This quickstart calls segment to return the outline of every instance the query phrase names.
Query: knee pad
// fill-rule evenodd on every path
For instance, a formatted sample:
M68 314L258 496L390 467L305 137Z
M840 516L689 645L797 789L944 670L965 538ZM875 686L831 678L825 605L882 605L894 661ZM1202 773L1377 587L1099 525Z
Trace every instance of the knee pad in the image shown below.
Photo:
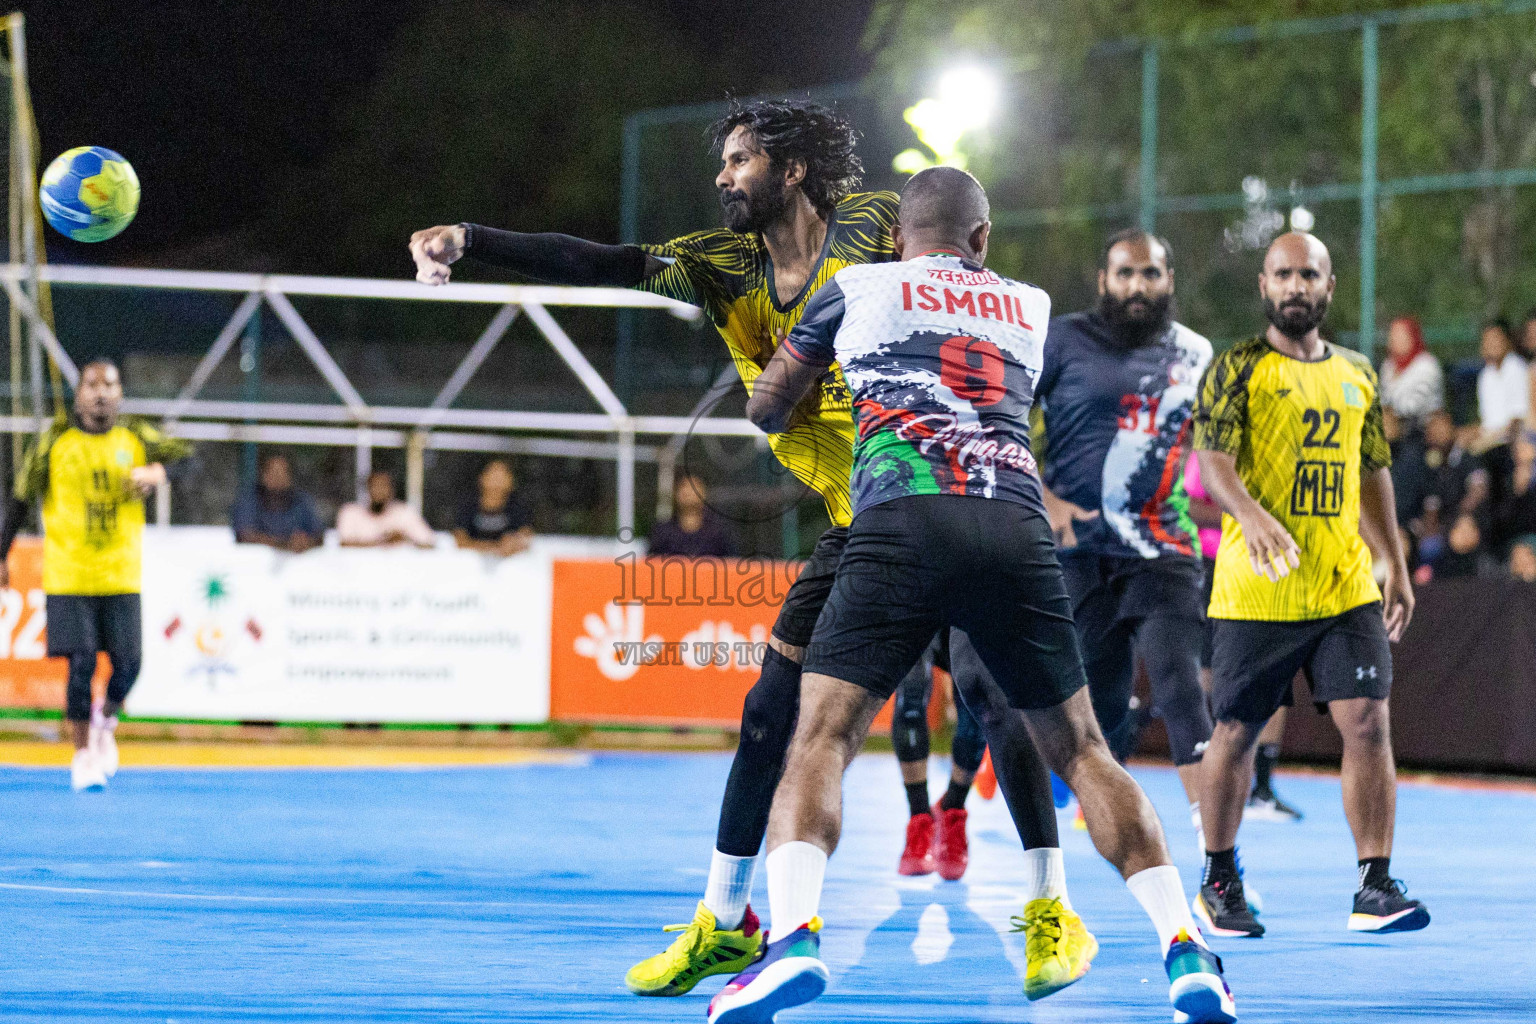
M799 665L769 646L759 679L749 691L744 702L741 726L741 743L779 743L786 746L792 736L798 712L801 670Z
M986 750L986 742L980 725L975 716L972 715L963 699L956 699L957 718L955 731L952 741L952 760L955 766L964 771L973 773L979 769Z

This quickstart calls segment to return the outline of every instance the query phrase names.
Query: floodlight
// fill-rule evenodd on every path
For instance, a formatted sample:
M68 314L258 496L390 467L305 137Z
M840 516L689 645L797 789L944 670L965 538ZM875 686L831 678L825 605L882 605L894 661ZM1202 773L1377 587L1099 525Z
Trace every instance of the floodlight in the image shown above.
M965 131L979 128L990 120L996 108L1000 92L1000 85L995 75L980 66L966 65L950 69L941 76L938 86L938 99L952 112L952 116Z

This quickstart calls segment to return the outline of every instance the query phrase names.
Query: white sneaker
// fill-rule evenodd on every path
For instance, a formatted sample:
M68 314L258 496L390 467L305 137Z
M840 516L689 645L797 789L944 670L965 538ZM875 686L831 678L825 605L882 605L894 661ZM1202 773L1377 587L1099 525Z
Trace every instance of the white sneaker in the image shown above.
M75 792L88 791L100 791L106 788L107 779L89 746L75 751L71 766L71 787Z
M115 738L115 732L118 722L116 715L108 718L95 711L92 717L88 745L102 774L108 779L114 778L119 766L119 753Z

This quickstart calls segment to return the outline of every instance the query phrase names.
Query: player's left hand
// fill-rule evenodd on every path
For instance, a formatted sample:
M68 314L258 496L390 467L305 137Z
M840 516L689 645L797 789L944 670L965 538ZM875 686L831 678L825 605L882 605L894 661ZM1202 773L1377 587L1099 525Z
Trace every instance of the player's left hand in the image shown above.
M134 468L130 470L129 477L130 486L142 497L148 497L158 485L165 483L167 478L164 466L158 462L148 465Z
M1400 640L1410 622L1415 604L1415 600L1410 575L1405 565L1389 566L1383 586L1383 617L1389 640L1394 643Z

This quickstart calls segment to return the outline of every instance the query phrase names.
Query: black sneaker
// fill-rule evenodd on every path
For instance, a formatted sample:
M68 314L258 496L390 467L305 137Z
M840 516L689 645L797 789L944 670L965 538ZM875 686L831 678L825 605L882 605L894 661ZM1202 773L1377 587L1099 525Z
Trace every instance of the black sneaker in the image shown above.
M1300 821L1303 817L1302 812L1284 802L1271 790L1262 790L1255 788L1247 801L1244 811L1244 820L1291 821Z
M1208 934L1232 937L1261 937L1266 929L1255 917L1246 899L1241 879L1213 879L1203 884L1192 904L1194 916Z
M1353 911L1348 920L1348 929L1352 931L1378 933L1408 931L1423 929L1430 923L1430 914L1420 901L1407 899L1405 886L1400 880L1388 879L1384 885L1373 885L1362 888L1355 894Z

